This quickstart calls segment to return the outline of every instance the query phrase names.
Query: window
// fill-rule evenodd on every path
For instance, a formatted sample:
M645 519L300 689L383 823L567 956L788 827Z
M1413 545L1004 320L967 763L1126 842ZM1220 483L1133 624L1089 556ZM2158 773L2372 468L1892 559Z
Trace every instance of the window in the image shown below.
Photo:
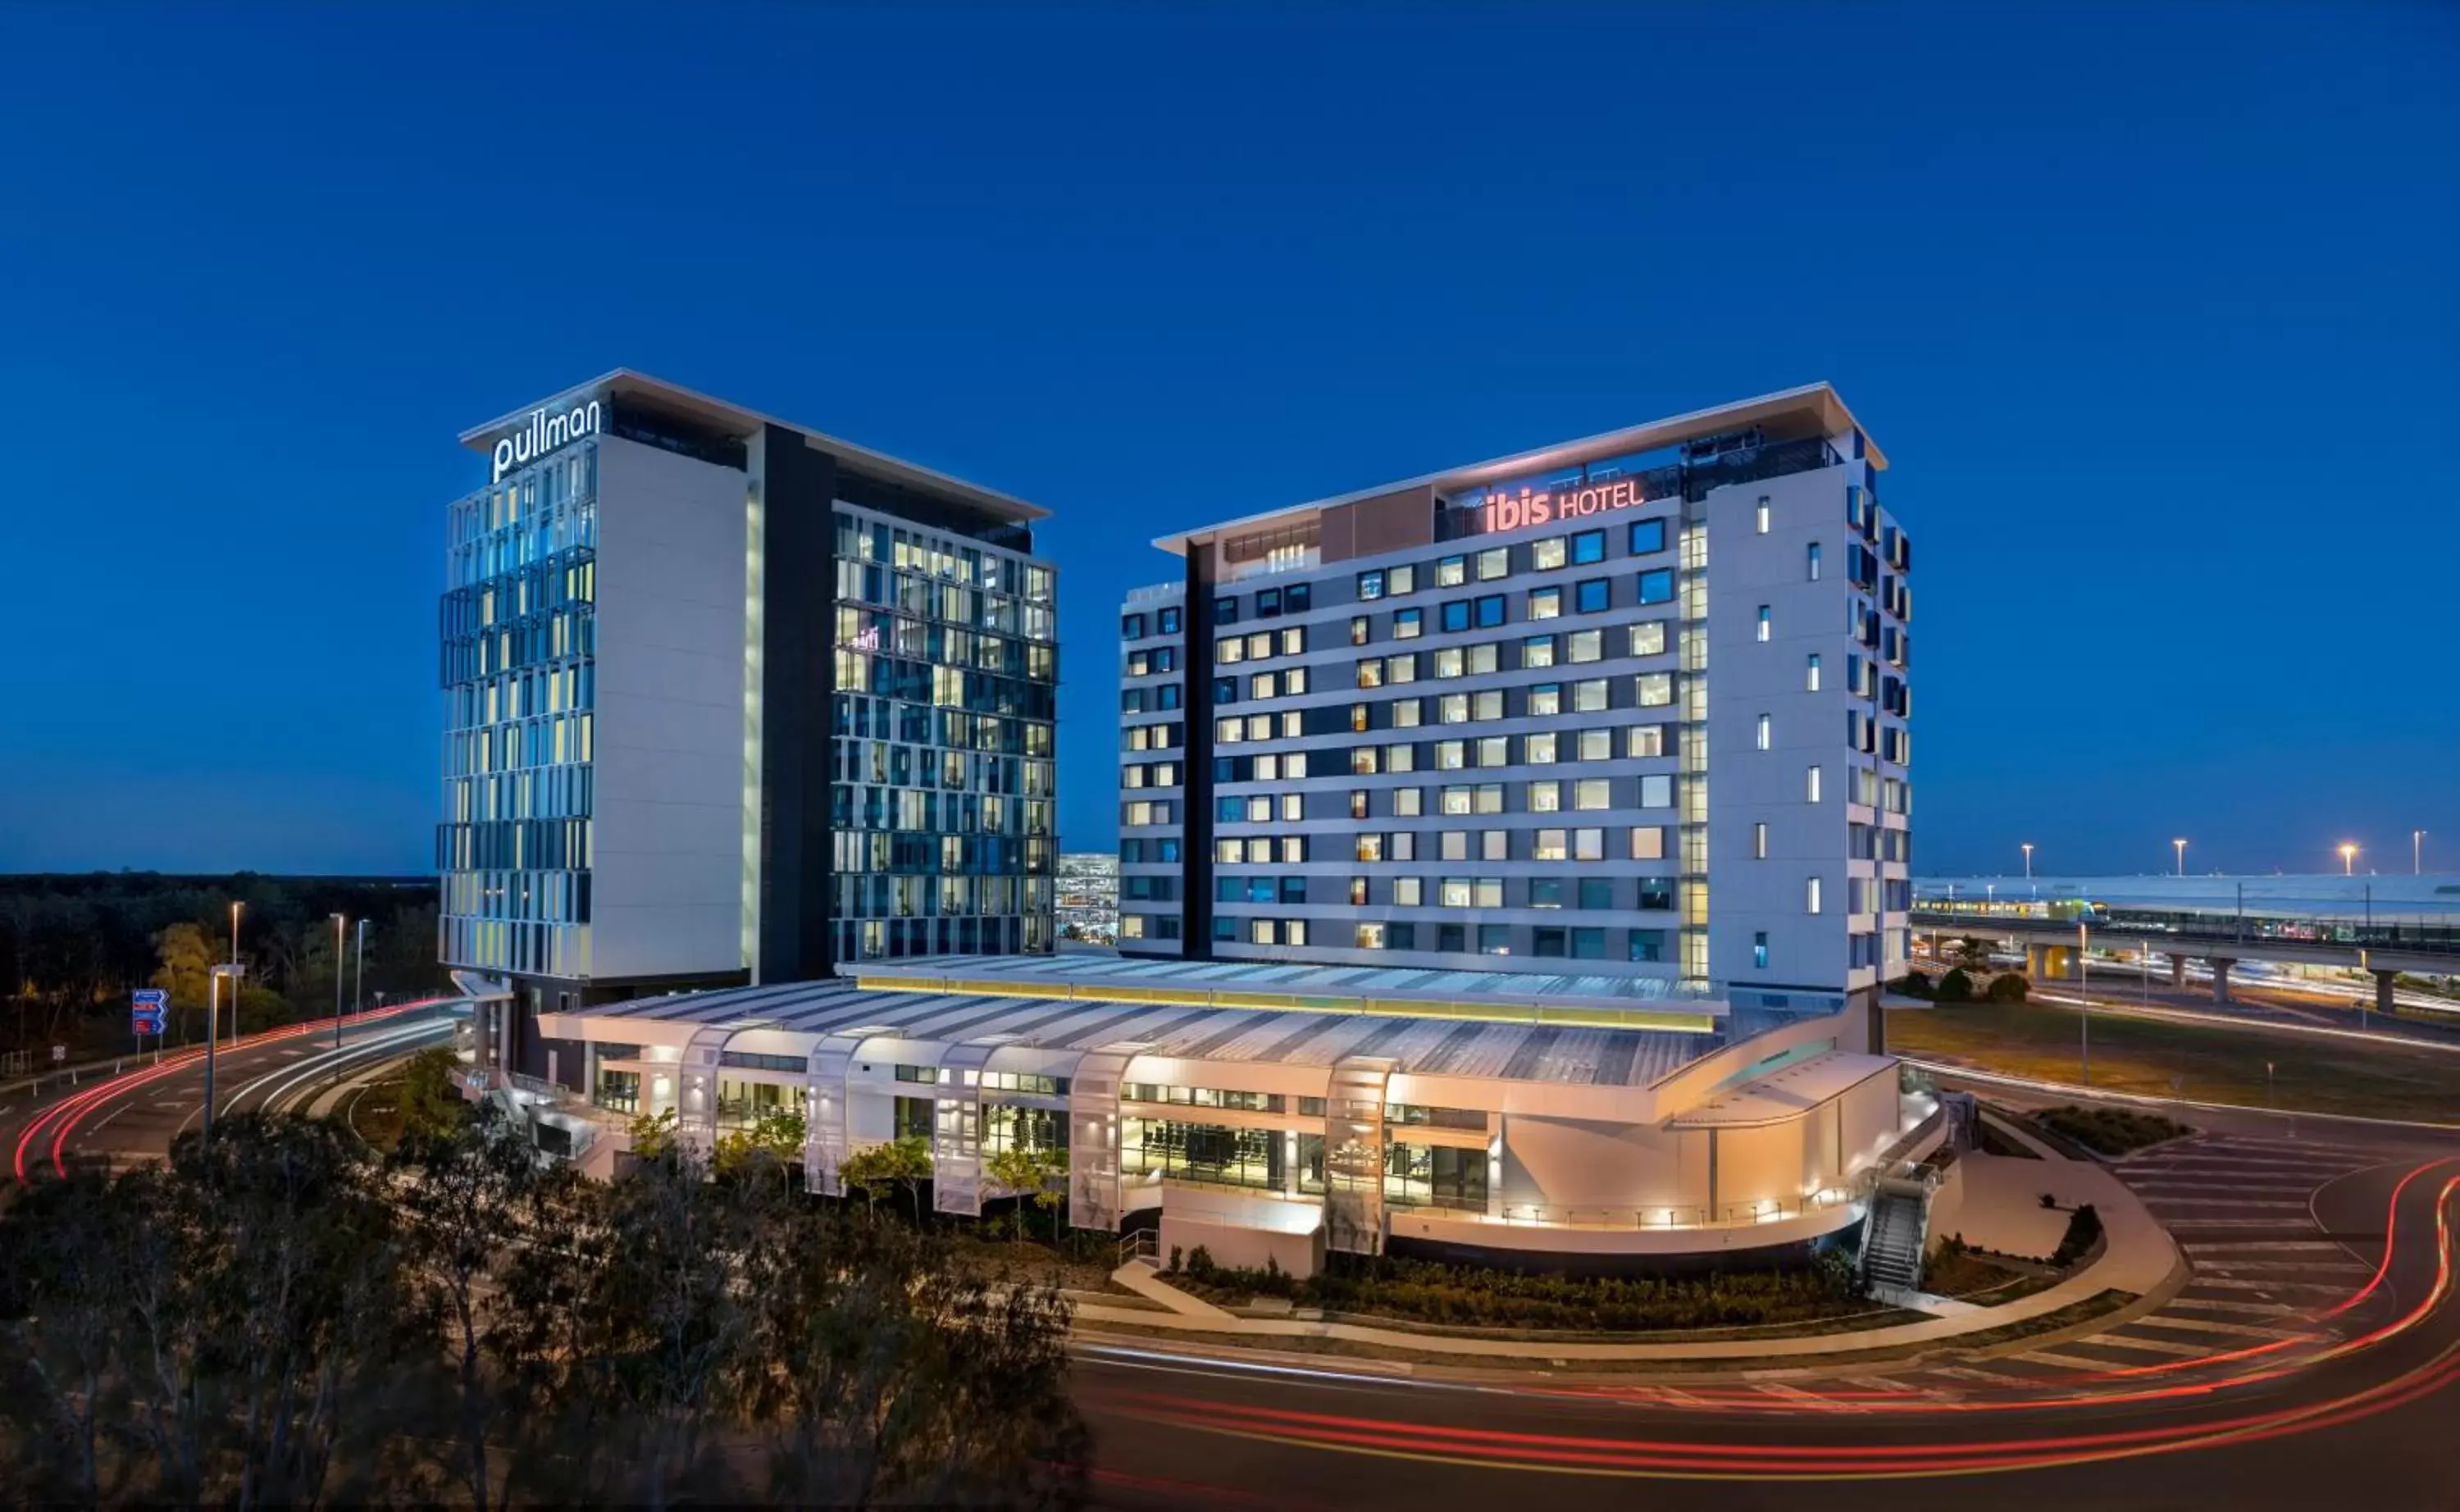
M1815 804L1821 801L1821 768L1816 765L1807 768L1807 801Z
M1375 600L1386 596L1386 574L1382 569L1358 572L1356 580L1356 597L1362 601Z
M1604 929L1598 927L1588 926L1571 928L1571 955L1577 959L1603 959L1605 948Z
M1768 935L1766 931L1756 931L1753 936L1753 969L1764 970L1768 969L1769 961Z
M1369 817L1369 798L1367 790L1352 790L1349 795L1349 811L1351 819L1362 820Z
M1423 900L1422 884L1423 880L1415 877L1399 877L1392 881L1392 904L1397 906L1420 906Z
M1283 612L1283 591L1279 588L1265 588L1258 591L1255 597L1255 607L1258 617L1277 617Z
M1533 780L1526 784L1527 803L1528 811L1536 813L1559 812L1561 807L1561 783L1554 780Z
M1753 853L1755 859L1766 860L1768 853L1768 827L1765 821L1758 821L1753 824Z
M1636 657L1663 654L1667 647L1666 621L1649 621L1629 626L1629 654Z
M1665 853L1665 829L1661 826L1635 826L1631 832L1631 860L1662 860Z
M1395 611L1393 619L1393 639L1417 638L1423 634L1423 609L1413 607Z
M1524 738L1524 761L1528 764L1551 764L1557 761L1557 735L1552 732L1527 735Z
M1236 596L1217 598L1215 606L1215 621L1218 626L1226 626L1236 624L1239 618L1239 604Z
M1672 674L1667 672L1647 672L1635 675L1635 704L1643 708L1670 706L1674 701L1674 682Z
M1509 547L1495 547L1478 552L1476 559L1476 576L1479 581L1487 581L1506 577L1509 572Z
M1771 716L1765 713L1757 716L1755 739L1756 749L1766 752L1771 748L1772 729Z
M1362 949L1383 949L1386 945L1386 933L1384 925L1363 923L1355 926L1354 948Z
M1361 862L1378 862L1384 860L1384 835L1372 833L1362 833L1354 837L1354 861Z
M1815 876L1807 879L1806 897L1806 912L1813 915L1819 915L1822 911L1822 879Z
M1404 595L1414 591L1414 564L1390 567L1387 572L1387 590L1392 596Z
M1586 613L1602 611L1611 607L1610 580L1601 578L1581 581L1575 585L1575 607L1578 612Z
M1438 926L1437 947L1438 952L1466 953L1465 931L1462 926L1453 923Z
M1672 774L1644 774L1638 778L1638 806L1644 809L1671 808L1673 801L1673 778Z
M1822 548L1819 543L1814 542L1808 544L1806 550L1808 581L1817 582L1821 579L1822 557Z
M1573 664L1591 663L1602 659L1603 631L1597 629L1587 629L1571 633L1566 640L1566 661Z
M1423 789L1411 787L1393 789L1392 794L1392 812L1397 817L1419 817L1423 812Z
M1566 564L1566 547L1563 538L1556 537L1532 543L1532 564L1535 570L1550 570L1559 568Z
M1462 648L1452 647L1438 650L1434 654L1433 672L1437 679L1449 679L1463 676L1466 667L1466 659Z
M1761 496L1757 501L1755 520L1755 529L1757 534L1769 534L1771 529L1771 503L1768 496Z
M1608 679L1597 678L1572 683L1572 707L1575 713L1601 712L1609 707Z
M1526 618L1533 621L1556 618L1561 614L1561 590L1558 586L1529 590Z
M1584 877L1578 880L1578 906L1584 911L1603 911L1613 908L1613 882L1611 878Z
M1584 762L1612 759L1613 733L1610 729L1584 729L1577 733L1578 759Z
M1665 519L1660 518L1634 522L1629 528L1628 550L1633 556L1665 551L1666 544Z
M1477 929L1479 953L1507 956L1510 952L1510 929L1508 926L1481 924Z
M1556 648L1554 639L1550 634L1527 637L1522 643L1521 666L1525 670L1541 670L1556 665Z
M1557 683L1533 684L1528 691L1526 713L1532 716L1552 716L1561 713L1561 685Z
M1146 617L1140 613L1132 613L1122 616L1122 636L1126 639L1140 639L1146 635Z
M1286 608L1293 614L1306 611L1311 606L1311 584L1302 582L1291 585L1284 590Z
M1637 962L1657 962L1663 959L1665 931L1657 929L1632 929L1627 932L1629 961Z
M1603 561L1605 554L1605 533L1601 528L1574 533L1569 539L1571 559L1575 564L1591 564Z
M1673 571L1669 568L1658 568L1640 573L1638 577L1638 604L1646 605L1670 602L1674 596Z
M1438 560L1435 571L1435 586L1446 587L1459 586L1466 581L1466 558L1462 556L1453 556Z
M1771 637L1771 611L1770 606L1763 605L1758 607L1756 619L1755 635L1756 640L1763 643L1769 642Z
M1574 783L1574 808L1580 810L1602 810L1610 807L1610 780L1602 778L1591 779L1580 779Z
M1382 659L1368 659L1358 662L1356 668L1356 686L1362 689L1379 688L1385 685L1386 666Z
M1565 931L1559 928L1540 927L1533 930L1533 955L1544 958L1560 958L1566 955Z
M1172 607L1158 609L1156 623L1157 632L1163 634L1176 634L1181 630L1181 611L1179 607Z
M1448 862L1468 860L1468 835L1467 831L1450 830L1441 833L1439 839L1439 859Z
M1355 646L1363 646L1368 643L1370 636L1370 619L1366 616L1353 616L1349 622L1350 645Z
M1559 909L1564 907L1565 883L1560 879L1532 879L1529 884L1529 906L1535 908L1546 908Z
M1639 725L1628 728L1625 756L1633 757L1662 757L1665 754L1665 725Z
M1143 713L1146 709L1145 689L1138 688L1125 691L1122 695L1121 712L1130 713Z
M1675 888L1673 879L1665 877L1644 877L1639 884L1639 908L1645 911L1671 911L1675 905Z
M1470 628L1472 608L1471 601L1457 600L1445 603L1440 609L1440 628L1447 632L1462 631Z
M1818 653L1811 653L1807 658L1806 691L1813 692L1819 692L1821 688L1821 659Z

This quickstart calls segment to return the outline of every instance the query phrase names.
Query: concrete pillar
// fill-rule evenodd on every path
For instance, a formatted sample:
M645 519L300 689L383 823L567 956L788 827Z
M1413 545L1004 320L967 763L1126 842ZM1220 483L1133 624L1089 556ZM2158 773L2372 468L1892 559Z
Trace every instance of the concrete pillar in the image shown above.
M2212 958L2208 963L2212 971L2214 990L2214 1001L2218 1004L2227 1004L2232 1001L2229 991L2229 970L2236 963L2230 959Z
M2391 970L2375 969L2372 973L2375 977L2376 990L2375 1012L2388 1015L2395 1011L2395 985L2399 972Z
M2028 944L2025 948L2025 974L2028 979L2037 984L2045 983L2050 980L2047 959L2049 948L2035 944Z
M2169 956L2170 980L2173 990L2184 991L2187 980L2187 960L2183 954L2174 951Z

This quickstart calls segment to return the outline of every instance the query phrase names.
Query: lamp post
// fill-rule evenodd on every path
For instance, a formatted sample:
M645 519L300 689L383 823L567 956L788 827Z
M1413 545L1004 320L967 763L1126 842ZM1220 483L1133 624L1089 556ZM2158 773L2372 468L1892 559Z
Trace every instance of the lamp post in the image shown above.
M2185 839L2181 838L2172 841L2176 854L2176 875L2182 879L2184 875L2184 853L2187 843Z
M241 915L244 905L243 902L233 901L230 906L231 927L231 941L229 965L234 975L233 990L234 1025L234 1037L236 1038L238 1021L236 1008L237 975L240 970L239 937Z
M2344 863L2344 876L2353 876L2353 864L2354 857L2358 852L2359 847L2352 842L2343 842L2338 848L2339 853Z
M216 1102L215 1084L219 1008L222 983L226 978L231 981L235 1026L237 1021L236 1003L238 984L243 969L235 964L212 966L209 978L209 1013L205 1066L205 1082L203 1105L203 1138L209 1142L212 1134Z
M2025 878L2029 882L2032 878L2032 856L2035 846L2030 842L2024 842L2021 846L2024 858L2025 871Z
M2078 923L2077 976L2079 987L2080 1054L2083 1084L2089 1086L2089 1001L2087 987L2086 952L2089 943L2089 924L2080 916Z
M336 975L335 991L335 1049L340 1049L342 1045L343 992L344 977L343 969L344 941L347 920L343 913L337 912L331 916L335 925L335 952L334 967Z
M363 1013L365 1010L364 978L364 954L365 933L370 922L367 918L357 921L354 930L355 955L353 988L351 1004L353 1015Z
M2412 831L2413 874L2422 876L2422 839L2427 832L2421 828Z

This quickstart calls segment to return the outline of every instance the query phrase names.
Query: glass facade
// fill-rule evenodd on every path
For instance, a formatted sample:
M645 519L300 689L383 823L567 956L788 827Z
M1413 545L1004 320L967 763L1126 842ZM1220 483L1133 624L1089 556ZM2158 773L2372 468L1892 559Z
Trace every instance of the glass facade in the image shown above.
M841 961L946 953L1048 952L1055 938L1054 701L1057 671L1055 573L1029 558L840 504L836 513L837 601L833 775L835 954Z
M595 678L594 606L598 445L579 443L452 504L448 512L448 576L440 609L440 677L446 709L444 820L437 829L436 862L441 878L439 958L449 966L577 978L587 974L592 793L590 761Z

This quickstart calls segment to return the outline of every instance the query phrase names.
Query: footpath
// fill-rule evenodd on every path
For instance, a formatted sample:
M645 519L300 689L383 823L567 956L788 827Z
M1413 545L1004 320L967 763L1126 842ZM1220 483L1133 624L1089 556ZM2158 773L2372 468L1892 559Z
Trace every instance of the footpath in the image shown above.
M2187 1264L2169 1234L2111 1171L2094 1161L2071 1160L2025 1131L1993 1118L1994 1128L2027 1146L2038 1160L1963 1153L1965 1193L1946 1229L1983 1246L2021 1253L2046 1253L2074 1207L2090 1203L2103 1221L2104 1245L2097 1258L2056 1285L2002 1305L1985 1307L1919 1293L1887 1298L1894 1306L1929 1314L1918 1322L1799 1336L1621 1343L1587 1338L1553 1340L1534 1331L1510 1338L1295 1316L1242 1316L1173 1287L1149 1258L1134 1259L1113 1273L1113 1281L1153 1306L1079 1295L1074 1316L1080 1335L1123 1329L1240 1347L1322 1349L1325 1340L1369 1355L1391 1353L1474 1368L1580 1363L1637 1367L1867 1365L1874 1360L1968 1347L1975 1352L2020 1352L2116 1326L2164 1305L2187 1279ZM2061 1326L2004 1338L2004 1331L2042 1320L2114 1290L2133 1296L2125 1306ZM2055 1209L2041 1204L2044 1193L2055 1198Z

